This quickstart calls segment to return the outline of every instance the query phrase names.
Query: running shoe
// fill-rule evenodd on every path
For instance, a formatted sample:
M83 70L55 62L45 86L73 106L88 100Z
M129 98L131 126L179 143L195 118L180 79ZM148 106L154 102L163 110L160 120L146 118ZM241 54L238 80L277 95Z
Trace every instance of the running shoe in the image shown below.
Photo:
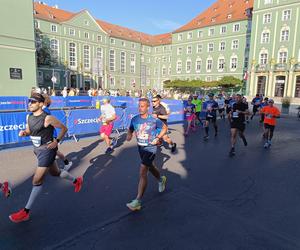
M114 150L110 147L108 147L105 152L105 154L108 154L112 152Z
M11 195L12 191L10 185L6 180L2 185L1 188L1 190L6 198L7 198Z
M209 138L209 136L204 136L203 138L206 142Z
M271 141L268 141L268 147L271 147L272 143L271 145Z
M248 145L247 141L245 137L242 137L242 140L244 144L244 146L247 146Z
M81 189L83 184L83 177L78 177L77 179L76 177L76 182L74 184L75 188L75 192L80 192Z
M69 163L65 165L64 169L65 171L69 171L70 167L71 168L73 164L70 160Z
M174 153L176 151L177 145L178 144L174 143L173 144L171 148L171 152Z
M22 209L18 212L14 213L10 215L9 214L9 218L12 222L17 223L29 220L29 213L24 210L26 209Z
M232 147L229 153L229 156L232 157L235 155L235 149L233 148Z
M117 143L117 139L116 138L112 138L111 142L111 146L112 148L116 147Z
M267 148L269 147L269 143L267 141L264 145L264 148L268 149Z
M166 183L167 179L166 176L162 176L160 182L158 184L158 189L160 193L164 192L164 191L166 187Z
M141 201L140 201L136 199L132 200L129 204L128 202L126 205L131 211L137 211L141 209Z

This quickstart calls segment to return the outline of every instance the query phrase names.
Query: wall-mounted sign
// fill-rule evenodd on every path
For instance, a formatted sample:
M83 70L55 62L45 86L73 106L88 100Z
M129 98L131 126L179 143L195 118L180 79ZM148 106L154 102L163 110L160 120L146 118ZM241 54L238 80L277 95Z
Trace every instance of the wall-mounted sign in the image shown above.
M21 80L22 78L22 69L18 68L11 68L9 69L10 73L10 79L16 79Z

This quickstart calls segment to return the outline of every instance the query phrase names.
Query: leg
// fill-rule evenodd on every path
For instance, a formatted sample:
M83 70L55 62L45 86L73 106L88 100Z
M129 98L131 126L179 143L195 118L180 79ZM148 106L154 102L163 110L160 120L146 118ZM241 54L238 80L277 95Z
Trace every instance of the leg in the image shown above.
M142 198L147 186L147 181L148 167L142 164L141 163L140 170L140 174L138 188L138 193L136 199L137 200L141 200L141 198Z
M204 124L205 132L206 137L208 137L209 133L209 121L207 120L205 120L205 126Z
M231 147L234 149L236 142L237 133L237 129L235 128L231 128Z
M212 121L215 131L215 136L217 136L218 130L216 119L213 119Z
M156 166L153 164L149 169L150 173L159 181L160 181L161 177L160 173Z
M185 133L185 135L188 135L191 125L191 121L189 120L187 120L187 127Z
M248 144L244 134L244 129L240 129L239 131L239 135L243 142L246 147Z

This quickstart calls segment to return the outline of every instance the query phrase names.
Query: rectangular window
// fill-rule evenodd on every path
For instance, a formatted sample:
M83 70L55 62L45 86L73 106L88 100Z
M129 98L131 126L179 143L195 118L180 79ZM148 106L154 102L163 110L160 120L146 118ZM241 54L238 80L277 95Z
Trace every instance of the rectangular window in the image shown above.
M263 18L263 22L264 24L271 23L271 15L269 12L268 14L264 14Z
M77 66L76 53L76 44L74 43L69 43L69 61L70 67L75 67Z
M134 43L132 43L131 46L132 49L135 49L136 48L136 44Z
M210 29L209 30L209 36L213 36L215 34L215 30L216 29L212 28Z
M120 60L121 58L120 63L121 73L125 73L126 71L126 52L122 51L121 53L121 57Z
M201 53L203 50L203 45L202 44L198 44L197 47L197 53Z
M193 38L193 33L191 32L189 32L187 36L188 41L189 40Z
M115 78L114 77L110 77L110 86L113 87L115 86Z
M126 82L124 78L121 78L120 83L121 87L124 88L126 87Z
M115 44L115 39L113 38L111 38L110 41L111 44Z
M102 42L102 36L100 35L97 36L97 41L100 42Z
M281 41L289 41L289 30L287 29L283 30L281 32Z
M109 53L109 67L110 71L115 71L115 50L110 50Z
M196 72L200 72L201 70L201 60L197 60L196 63Z
M221 51L225 51L225 44L226 46L225 42L221 42L220 45L219 50Z
M89 33L87 32L84 33L84 38L87 39L89 39Z
M182 41L183 37L183 35L182 34L178 34L178 41Z
M238 49L239 45L239 40L233 40L232 43L232 49Z
M188 74L191 70L191 61L186 61L186 71Z
M121 44L124 48L126 45L127 44L123 41L122 40Z
M213 60L212 59L208 59L207 62L207 71L211 71L212 70Z
M136 55L133 53L131 53L130 56L130 73L135 73L136 59Z
M273 2L273 0L264 0L264 4L272 4Z
M198 38L202 38L203 36L203 32L202 31L198 31Z
M225 66L225 59L219 59L219 63L218 68L220 70L224 70Z
M220 30L221 35L222 34L225 34L227 30L227 27L226 26L222 26Z
M291 10L284 10L282 14L282 20L285 21L291 20Z
M178 61L176 67L176 69L177 73L181 73L182 71L182 62L180 61Z
M57 32L57 25L51 24L51 32Z
M166 76L166 74L167 72L165 67L163 67L162 70L162 76Z
M279 63L287 63L287 52L285 51L281 52L279 52Z
M209 43L208 46L208 52L213 52L214 50L214 44L213 43Z
M69 31L69 35L71 36L75 36L75 29L70 28Z
M102 59L103 57L103 53L102 48L97 48L96 51L96 55L97 59Z
M182 55L182 47L178 47L177 50L177 55Z
M187 54L192 54L192 46L188 46L187 49Z
M88 45L84 45L84 52L83 50L84 54L83 52L84 58L84 67L85 69L89 69L90 67L90 47Z
M58 62L59 46L59 41L56 39L51 39L50 41L51 57L53 61Z
M239 60L235 57L233 58L231 58L231 66L230 66L232 70L238 69L237 68L237 62Z
M269 43L270 39L270 33L269 32L266 32L262 33L262 38L261 43Z
M262 65L266 65L268 60L268 54L266 53L261 53L260 58L260 64Z
M233 27L233 32L239 32L240 30L240 24L235 24Z

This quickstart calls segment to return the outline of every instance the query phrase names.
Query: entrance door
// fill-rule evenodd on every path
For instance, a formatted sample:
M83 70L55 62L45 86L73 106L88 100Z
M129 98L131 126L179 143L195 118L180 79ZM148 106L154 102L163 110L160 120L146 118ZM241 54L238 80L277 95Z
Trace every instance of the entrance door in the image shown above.
M300 98L300 76L297 76L296 79L295 95L296 98Z
M77 84L76 75L71 75L70 78L70 82L71 80L70 84L71 88L76 88L77 86Z
M284 96L284 92L286 77L284 76L276 76L275 87L275 97L282 97Z
M265 95L266 78L266 76L259 76L257 82L257 91L256 93L261 95Z

